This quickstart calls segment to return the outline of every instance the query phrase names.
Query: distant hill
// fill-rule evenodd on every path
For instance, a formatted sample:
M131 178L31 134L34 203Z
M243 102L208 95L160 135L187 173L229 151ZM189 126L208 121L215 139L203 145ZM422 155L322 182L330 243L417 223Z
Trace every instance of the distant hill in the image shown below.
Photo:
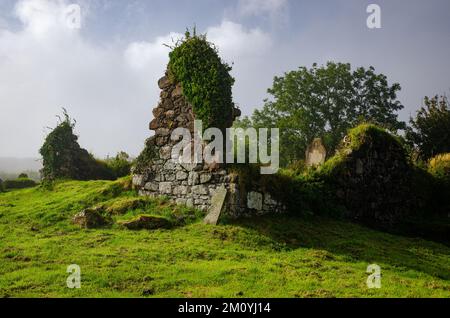
M35 179L39 179L39 171L42 167L42 163L39 159L35 158L22 158L4 157L0 157L0 178L5 179L13 179L17 177L20 173L24 172L28 174L30 178Z

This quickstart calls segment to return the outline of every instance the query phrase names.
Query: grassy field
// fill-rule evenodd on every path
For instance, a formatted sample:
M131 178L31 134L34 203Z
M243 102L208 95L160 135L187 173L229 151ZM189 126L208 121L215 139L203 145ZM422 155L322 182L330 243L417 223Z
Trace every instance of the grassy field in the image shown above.
M117 221L130 219L140 214L161 215L171 220L184 216L184 223L167 230L131 231L116 225L100 229L81 229L71 223L71 217L83 208L103 203L108 206L123 206L123 202L135 200L135 193L122 189L121 183L104 181L84 182L67 181L57 184L52 191L36 188L0 193L0 297L450 297L450 247L421 239L409 238L383 233L350 223L317 217L299 218L284 216L265 217L213 226L202 224L200 215L186 208L174 207L165 200L149 200L145 206L122 212L112 217ZM81 289L70 289L66 287L67 267L70 263L81 266ZM368 289L366 267L373 262L381 267L381 289Z

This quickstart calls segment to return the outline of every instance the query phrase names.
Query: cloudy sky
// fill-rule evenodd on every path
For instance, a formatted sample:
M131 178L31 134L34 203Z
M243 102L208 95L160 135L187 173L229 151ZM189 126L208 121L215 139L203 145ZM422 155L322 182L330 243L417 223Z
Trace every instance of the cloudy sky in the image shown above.
M162 44L169 44L187 29L195 24L200 32L208 34L209 40L216 43L224 60L234 64L233 74L236 79L234 98L245 114L251 114L253 109L260 107L274 76L301 66L310 66L315 62L322 64L329 60L348 62L355 66L374 66L378 72L386 74L391 82L399 82L402 87L400 98L406 109L400 113L402 119L406 119L420 106L423 96L450 92L450 1L446 0L370 0L321 0L128 0L0 0L0 157L38 157L38 150L47 132L46 127L55 127L57 115L64 106L77 121L76 131L80 136L80 144L99 157L115 154L120 149L137 156L149 134L148 124L152 117L151 109L157 104L159 92L157 81L162 75L168 61L168 49ZM377 3L381 8L382 29L368 29L366 8L371 3ZM78 4L81 9L81 28L71 28L67 18L72 11L67 11L69 4Z

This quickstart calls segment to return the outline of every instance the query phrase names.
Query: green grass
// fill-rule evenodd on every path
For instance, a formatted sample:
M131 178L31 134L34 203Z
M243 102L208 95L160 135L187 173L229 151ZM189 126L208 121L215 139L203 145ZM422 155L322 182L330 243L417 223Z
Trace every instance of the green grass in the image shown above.
M163 199L154 200L146 199L143 204L130 204L131 210L124 211L123 206L137 200L134 192L123 189L121 182L98 181L86 182L69 181L56 184L52 191L36 188L0 193L0 297L258 297L450 297L450 247L421 239L408 238L383 233L354 224L317 217L299 218L284 216L256 218L215 226L203 225L199 213L182 207L175 207ZM161 215L170 219L177 219L174 214L189 216L188 221L169 230L131 231L116 225L100 229L80 229L71 223L71 217L81 209L102 203L117 212L112 217L117 221L130 219L139 214ZM382 286L379 290L366 288L367 265L377 263L382 270ZM71 263L81 266L81 289L66 288L67 268Z

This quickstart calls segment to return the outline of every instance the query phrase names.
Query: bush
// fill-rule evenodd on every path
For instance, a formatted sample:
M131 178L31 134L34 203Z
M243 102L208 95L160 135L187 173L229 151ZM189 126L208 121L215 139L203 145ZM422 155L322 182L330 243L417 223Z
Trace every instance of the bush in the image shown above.
M4 181L3 185L6 190L18 189L22 189L27 188L34 187L38 184L36 182L30 179L26 178L17 178L19 179L12 180L8 180Z
M442 180L443 182L450 183L450 153L445 153L447 154L441 154L436 156L429 160L428 167L428 171L434 176L438 179Z
M191 104L196 118L202 120L205 129L209 127L225 128L232 124L232 115L234 105L232 101L232 86L234 83L234 78L229 74L231 67L222 61L218 54L217 50L212 43L209 43L204 35L196 35L195 28L192 37L189 31L185 32L185 37L183 41L177 43L169 55L170 60L168 65L169 75L175 82L180 82L183 90L183 94Z
M131 164L130 158L128 154L122 151L118 153L115 157L106 159L105 162L107 166L112 172L116 178L119 178L124 177L130 174L131 167L132 163Z
M0 193L4 191L4 188L3 181L4 180L0 179Z
M433 193L434 200L433 201L435 207L434 210L442 214L446 214L450 209L450 153L438 155L429 160L428 165L428 171L435 179L435 185Z
M26 173L22 173L20 174L19 174L18 178L21 179L28 179L29 177Z

